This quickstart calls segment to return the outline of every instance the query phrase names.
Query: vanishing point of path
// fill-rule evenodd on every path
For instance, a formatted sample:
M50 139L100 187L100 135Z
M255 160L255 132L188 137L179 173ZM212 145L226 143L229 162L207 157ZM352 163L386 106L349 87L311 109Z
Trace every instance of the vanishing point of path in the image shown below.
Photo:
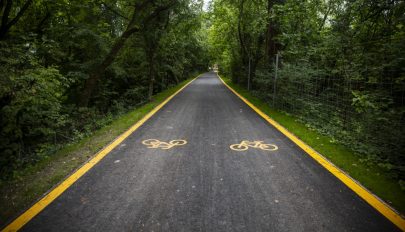
M398 231L395 226L293 143L264 120L229 90L219 79L215 73L206 73L194 81L116 148L47 207L23 227L22 231L340 231ZM241 144L245 140L256 143ZM236 150L230 149L231 144L240 144L232 147Z

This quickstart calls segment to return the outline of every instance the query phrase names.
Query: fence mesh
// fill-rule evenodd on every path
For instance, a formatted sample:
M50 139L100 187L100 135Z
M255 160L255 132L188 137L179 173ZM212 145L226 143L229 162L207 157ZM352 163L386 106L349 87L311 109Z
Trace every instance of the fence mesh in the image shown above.
M398 79L388 78L376 81L352 78L343 78L347 73L339 75L328 75L325 70L320 70L319 67L313 68L309 63L296 65L285 64L278 69L278 76L275 80L275 72L267 73L258 72L254 84L253 93L266 100L275 108L296 116L309 126L315 128L319 131L330 136L335 140L347 145L356 152L363 154L364 159L374 160L391 169L399 169L403 179L405 162L405 86L402 80L398 83Z

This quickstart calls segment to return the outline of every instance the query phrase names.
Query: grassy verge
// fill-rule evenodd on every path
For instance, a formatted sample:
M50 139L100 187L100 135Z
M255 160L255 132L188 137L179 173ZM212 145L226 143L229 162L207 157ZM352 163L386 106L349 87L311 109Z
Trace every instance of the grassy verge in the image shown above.
M2 182L0 186L0 228L24 210L30 206L45 193L89 159L98 151L109 143L135 123L168 97L193 79L189 79L174 87L155 95L152 101L117 118L110 124L96 131L89 137L85 138L79 142L67 146L53 155L22 171L18 178L6 182Z
M330 138L308 128L294 117L270 108L267 103L253 96L245 89L235 84L230 79L222 78L225 82L262 111L279 123L306 143L327 158L336 165L362 184L364 186L389 204L403 215L405 214L405 191L402 190L398 182L389 177L385 170L378 166L373 164L367 164L360 161L360 156L356 154L348 148L333 142Z

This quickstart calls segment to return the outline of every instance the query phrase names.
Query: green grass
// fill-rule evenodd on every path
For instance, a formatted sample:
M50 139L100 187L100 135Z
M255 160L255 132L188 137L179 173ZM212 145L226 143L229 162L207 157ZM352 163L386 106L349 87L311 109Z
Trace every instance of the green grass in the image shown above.
M333 142L332 139L308 128L295 117L286 114L270 108L268 104L261 100L253 96L245 89L235 84L228 78L222 78L226 83L266 114L283 126L302 140L351 176L376 195L385 201L399 212L403 214L405 213L405 191L402 190L397 180L392 179L386 171L380 167L374 164L365 163L360 161L361 157L348 148Z
M0 228L12 219L17 216L29 207L50 189L65 178L90 158L98 151L108 144L149 112L179 89L193 79L189 79L172 88L155 95L152 101L117 118L110 124L96 131L90 136L81 140L81 141L67 146L48 158L44 159L32 166L23 170L19 170L18 178L1 183L0 188Z

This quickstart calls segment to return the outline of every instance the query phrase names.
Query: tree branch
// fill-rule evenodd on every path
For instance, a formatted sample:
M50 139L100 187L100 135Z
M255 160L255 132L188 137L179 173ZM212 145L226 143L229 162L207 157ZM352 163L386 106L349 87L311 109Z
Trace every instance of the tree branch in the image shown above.
M0 28L0 40L3 39L11 27L16 24L21 17L32 3L34 1L32 0L27 0L21 9L13 19L9 22L8 22L11 9L12 5L12 0L7 0L6 7L3 13L2 22Z
M329 7L327 10L327 11L324 16L321 24L318 30L319 31L321 31L323 28L325 24L330 12L332 8L333 7Z
M2 28L6 28L6 27L8 23L8 19L9 15L12 5L12 0L4 0L6 1L6 5L3 13L1 26Z
M147 23L158 16L162 12L169 9L174 6L177 2L178 1L174 0L169 3L169 4L157 7L143 22L144 26L148 24Z
M0 0L0 14L2 12L5 0Z
M27 0L26 2L16 16L13 20L8 23L8 28L9 28L15 24L17 23L20 18L25 12L31 4L32 4L33 0Z
M130 19L122 14L123 13L119 12L115 9L104 2L101 2L102 5L108 10L112 12L116 15L125 19L129 21Z

